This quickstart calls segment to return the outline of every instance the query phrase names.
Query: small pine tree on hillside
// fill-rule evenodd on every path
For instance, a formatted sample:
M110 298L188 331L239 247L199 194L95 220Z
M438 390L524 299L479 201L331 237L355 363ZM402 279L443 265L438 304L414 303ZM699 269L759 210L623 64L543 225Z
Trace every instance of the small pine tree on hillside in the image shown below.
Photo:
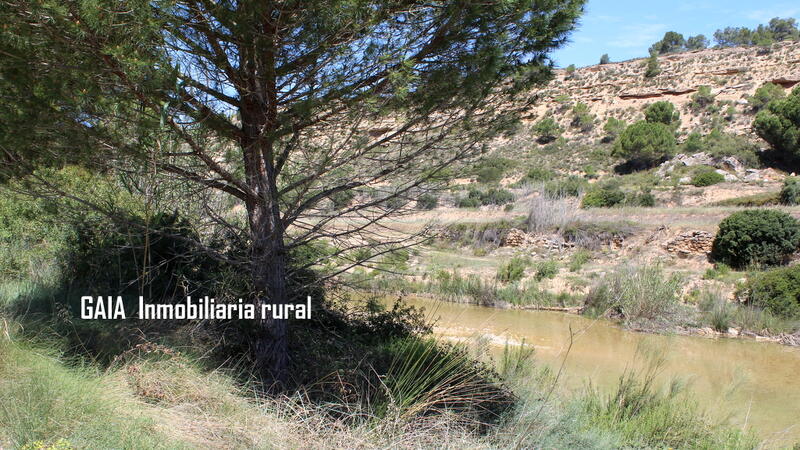
M647 61L646 65L645 74L645 78L652 78L656 76L661 73L660 67L656 53L651 53L651 54Z

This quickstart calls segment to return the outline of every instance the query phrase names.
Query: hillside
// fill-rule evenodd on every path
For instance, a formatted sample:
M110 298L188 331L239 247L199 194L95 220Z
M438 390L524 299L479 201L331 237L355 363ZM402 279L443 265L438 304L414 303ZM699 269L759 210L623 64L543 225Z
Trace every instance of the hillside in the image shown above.
M536 94L542 98L531 112L534 119L552 115L566 131L565 137L582 139L602 137L602 126L609 116L631 122L641 119L644 107L652 102L664 100L674 103L682 113L680 131L687 132L696 130L705 133L711 129L715 112L727 116L721 123L725 129L740 134L749 133L751 117L747 115L750 109L746 99L765 83L771 82L783 86L787 91L800 82L800 42L781 42L767 49L759 47L740 47L702 50L658 56L661 73L651 78L645 78L646 58L579 68L570 74L565 70L557 70L555 79L544 89ZM578 133L570 126L571 116L569 109L577 102L585 103L598 118L598 125L589 133ZM692 97L701 86L709 86L717 104L733 107L735 111L729 121L725 110L700 110L691 108Z

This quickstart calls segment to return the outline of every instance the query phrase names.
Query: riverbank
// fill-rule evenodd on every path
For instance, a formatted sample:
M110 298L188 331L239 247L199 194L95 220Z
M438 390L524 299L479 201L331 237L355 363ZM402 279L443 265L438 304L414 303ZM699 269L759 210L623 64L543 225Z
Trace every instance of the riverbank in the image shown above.
M630 332L606 320L558 312L492 308L434 300L430 298L406 297L408 304L426 309L428 318L437 325L433 331L443 339L459 342L480 341L487 345L486 353L493 353L498 359L507 344L525 344L533 349L538 363L556 371L563 366L562 387L574 393L583 393L588 384L607 392L615 388L621 374L630 369L640 367L646 358L663 359L663 367L657 381L665 387L673 383L686 384L697 402L715 418L736 427L744 426L757 431L762 438L781 440L779 445L773 443L768 447L786 448L800 440L800 429L796 428L794 412L800 402L800 387L793 381L800 368L800 349L741 339L705 339L699 336Z

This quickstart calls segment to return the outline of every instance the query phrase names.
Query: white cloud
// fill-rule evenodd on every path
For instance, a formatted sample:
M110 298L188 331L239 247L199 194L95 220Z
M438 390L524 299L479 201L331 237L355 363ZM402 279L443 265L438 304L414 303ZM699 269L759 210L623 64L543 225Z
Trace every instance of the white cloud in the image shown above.
M795 7L787 4L783 4L775 7L750 11L745 14L747 18L761 22L767 22L771 19L777 17L783 18L792 17L796 17L800 12L800 8Z
M621 32L608 41L608 46L620 48L647 48L654 42L660 39L668 27L663 24L639 24L635 25L628 25L621 28Z

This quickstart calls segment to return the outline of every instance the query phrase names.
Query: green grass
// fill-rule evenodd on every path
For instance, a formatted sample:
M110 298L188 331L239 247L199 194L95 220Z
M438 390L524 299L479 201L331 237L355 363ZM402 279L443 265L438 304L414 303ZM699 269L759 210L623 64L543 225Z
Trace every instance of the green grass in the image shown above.
M125 386L99 374L90 367L80 367L68 368L45 349L32 347L0 338L0 405L0 446L4 440L7 445L20 446L37 441L52 443L62 439L79 448L189 448L178 441L168 439L158 430L156 420L145 412L143 407L127 394Z

